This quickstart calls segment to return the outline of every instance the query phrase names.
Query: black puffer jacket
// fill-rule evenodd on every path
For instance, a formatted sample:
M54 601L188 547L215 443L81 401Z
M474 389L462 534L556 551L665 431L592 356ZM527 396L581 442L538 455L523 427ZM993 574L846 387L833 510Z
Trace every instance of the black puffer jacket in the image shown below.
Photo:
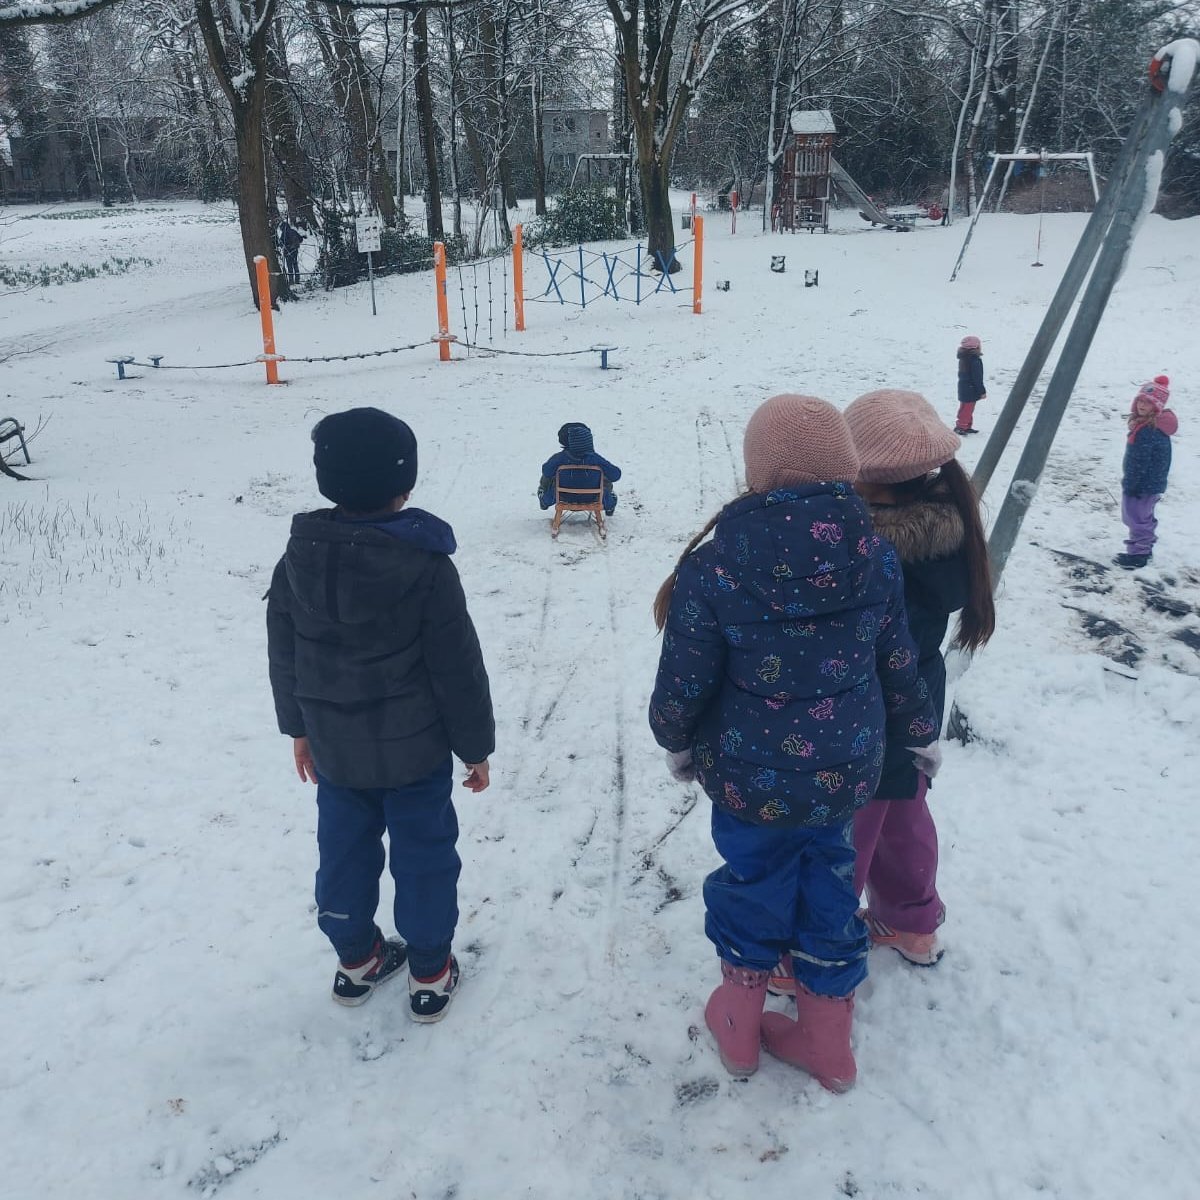
M870 510L875 531L895 545L901 563L909 630L919 652L918 672L928 687L940 730L944 713L946 673L941 650L951 615L963 607L968 599L969 578L964 548L965 533L962 519L948 493L936 489L915 502L899 505L872 504ZM916 795L918 780L911 753L893 739L888 740L881 779L875 794L877 799L904 799Z
M355 788L398 787L425 777L452 752L468 764L485 760L494 750L494 724L487 674L456 569L449 557L456 547L451 526L420 509L406 509L383 520L364 522L339 519L331 509L296 515L285 555L276 568L268 595L267 621L270 676L280 731L292 737L307 736L319 772L332 783Z

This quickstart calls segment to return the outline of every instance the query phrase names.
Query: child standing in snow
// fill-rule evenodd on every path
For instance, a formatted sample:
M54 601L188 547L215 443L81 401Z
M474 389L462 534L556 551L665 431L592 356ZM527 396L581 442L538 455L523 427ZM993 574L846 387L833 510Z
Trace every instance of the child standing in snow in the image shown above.
M1135 397L1127 420L1129 429L1126 441L1122 481L1122 519L1129 531L1125 552L1118 554L1114 560L1117 565L1130 570L1145 567L1150 561L1156 538L1155 508L1166 488L1172 457L1171 438L1178 430L1177 414L1166 407L1169 400L1169 377L1161 374L1141 388Z
M553 456L543 464L537 493L541 509L553 507L556 501L555 480L560 467L587 466L599 466L604 473L603 506L606 515L612 516L618 500L610 485L621 478L621 470L594 451L592 431L584 423L568 422L560 428L558 436L563 450ZM595 482L592 472L583 472L576 477L568 473L564 478L564 487L586 487Z
M359 408L327 416L312 431L318 490L338 507L296 515L285 555L275 570L268 596L267 622L270 675L280 731L294 739L294 761L300 778L317 784L319 864L316 879L317 922L339 955L332 998L343 1005L359 1005L408 962L410 1014L424 1024L442 1019L458 985L459 967L450 947L457 920L458 826L452 799L452 753L467 765L466 787L478 793L488 786L494 727L487 675L451 553L457 548L452 529L435 515L405 506L417 475L417 443L408 424L376 408ZM395 888L394 920L406 941L384 938L375 920L386 829Z
M976 402L986 399L981 353L982 349L980 337L969 335L962 339L957 352L957 392L959 404L954 433L961 435L977 433L973 426L973 415Z
M895 553L873 533L866 508L850 487L859 463L845 419L832 405L812 397L782 395L763 403L750 419L743 442L748 493L728 504L689 545L655 600L655 619L665 636L650 711L650 726L677 779L698 781L712 801L712 837L725 864L705 880L706 932L720 957L722 980L704 1011L727 1071L746 1075L757 1069L760 1041L771 1054L811 1073L829 1090L844 1091L857 1075L850 1040L854 990L865 977L869 943L853 887L852 813L873 796L882 762L885 730L930 765L937 756L934 711L917 677L917 654L905 626L902 584ZM768 976L786 951L791 951L797 988L797 1019L763 1011Z
M874 530L894 546L900 557L909 630L918 648L918 672L932 700L940 730L944 709L946 674L941 648L951 614L962 610L953 645L971 652L987 643L994 630L995 619L988 552L977 497L968 476L954 457L960 442L923 397L910 391L880 390L857 398L844 412L862 463L855 489L868 503ZM945 916L936 888L937 834L925 797L931 773L916 769L903 740L888 739L880 782L871 802L855 814L855 893L866 891L867 922L873 944L894 947L907 961L931 966L942 956L935 931Z

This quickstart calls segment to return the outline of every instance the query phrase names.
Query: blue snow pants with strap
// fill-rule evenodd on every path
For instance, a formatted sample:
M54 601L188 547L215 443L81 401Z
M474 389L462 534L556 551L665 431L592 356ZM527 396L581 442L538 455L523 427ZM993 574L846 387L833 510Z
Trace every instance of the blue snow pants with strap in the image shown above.
M703 891L706 908L706 933L722 958L734 965L760 970L774 969L784 952L790 952L796 981L816 995L844 997L866 978L869 940L865 923L857 916L858 900L853 887L854 862L853 823L807 828L775 828L747 823L714 806L712 816L712 838L725 864L706 878Z
M435 976L446 963L458 917L457 883L462 863L456 851L458 824L452 800L452 762L449 758L427 777L400 788L353 789L337 786L319 776L317 793L319 862L315 891L319 927L333 945L342 963L355 964L368 957L380 932L375 919L385 858L383 842L385 828L389 839L388 861L395 884L394 920L397 930L407 943L410 970L422 978Z

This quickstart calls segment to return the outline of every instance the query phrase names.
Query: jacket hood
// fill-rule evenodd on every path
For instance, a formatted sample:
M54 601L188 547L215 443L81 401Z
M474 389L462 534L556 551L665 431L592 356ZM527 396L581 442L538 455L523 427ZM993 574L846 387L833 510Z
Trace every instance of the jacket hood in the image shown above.
M1178 419L1176 413L1170 409L1163 409L1158 415L1156 424L1156 428L1161 432L1169 436L1176 434L1178 430Z
M846 483L819 483L748 495L731 503L722 512L715 527L712 551L717 559L717 578L730 590L741 586L775 611L791 616L832 612L861 605L864 583L874 570L872 554L880 541L872 530L867 508Z
M962 517L948 495L935 494L908 504L892 505L873 504L869 508L875 531L889 540L896 548L902 562L906 564L947 558L961 549L966 538Z
M568 430L566 448L573 457L582 457L588 454L594 453L593 435L587 425L576 423Z
M395 607L423 578L434 555L454 553L456 545L452 529L445 521L419 509L406 509L382 519L348 521L331 508L294 516L284 560L288 581L299 604L310 613L335 623L358 624L373 620L384 610Z

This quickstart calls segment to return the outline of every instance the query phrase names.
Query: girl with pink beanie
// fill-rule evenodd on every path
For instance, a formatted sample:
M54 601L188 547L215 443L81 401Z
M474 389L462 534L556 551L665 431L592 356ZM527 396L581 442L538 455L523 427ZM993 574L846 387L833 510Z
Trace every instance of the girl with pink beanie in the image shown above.
M757 1070L760 1042L770 1054L813 1075L829 1090L844 1091L857 1075L850 1040L854 988L865 978L869 942L854 890L853 812L874 794L887 738L911 747L922 760L936 756L936 724L904 618L902 582L895 552L872 531L866 507L850 487L860 465L846 421L832 405L813 397L782 395L761 404L749 420L743 445L748 492L725 506L689 544L655 600L654 613L664 641L649 713L651 728L677 779L698 782L712 802L711 835L724 863L705 880L706 932L720 959L722 981L708 1000L705 1016L727 1071L741 1075ZM785 952L792 954L797 1018L763 1011L769 976Z
M976 492L954 455L961 443L922 396L913 392L883 389L858 397L844 412L861 460L856 489L869 505L873 528L899 552L909 628L918 648L919 675L933 702L939 730L944 710L946 673L941 648L952 613L961 612L953 645L975 651L992 637L995 621L989 560ZM880 782L871 802L855 814L855 891L866 894L866 919L873 944L893 947L909 962L933 966L942 954L935 931L945 916L936 885L938 835L925 796L934 771L915 768L904 739L888 738Z
M1156 539L1156 506L1166 488L1172 457L1171 437L1179 430L1176 413L1166 407L1169 400L1169 377L1160 375L1141 388L1135 397L1127 420L1128 428L1122 474L1122 519L1129 532L1124 551L1113 559L1117 565L1130 570L1139 569L1149 564Z
M973 425L973 415L976 402L986 399L986 388L984 382L981 339L975 335L967 335L961 340L957 353L957 394L959 405L954 432L962 436L978 432Z

